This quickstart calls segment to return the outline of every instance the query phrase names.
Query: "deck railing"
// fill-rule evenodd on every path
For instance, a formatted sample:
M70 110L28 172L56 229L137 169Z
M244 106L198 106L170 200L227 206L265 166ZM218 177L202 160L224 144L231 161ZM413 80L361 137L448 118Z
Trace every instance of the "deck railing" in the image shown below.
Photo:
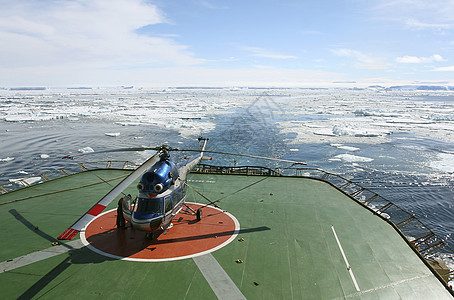
M90 162L78 163L70 164L64 168L60 168L47 171L38 175L34 176L11 180L8 182L0 185L0 195L37 184L62 177L86 171L100 169L118 169L133 170L139 166L129 161L97 161L95 162Z
M413 214L410 213L374 192L336 174L313 168L304 168L286 169L286 176L279 170L256 166L241 166L229 167L200 164L193 171L194 173L257 176L285 176L317 179L329 183L360 204L373 212L394 226L399 231L431 266L435 259L454 262L454 251L447 243L431 230ZM69 175L91 170L102 169L116 169L133 170L139 166L128 161L103 161L99 162L88 162L73 164L63 168L49 171L36 176L20 179L0 185L0 195L16 190ZM442 274L438 271L441 277L447 282L454 279L454 270Z

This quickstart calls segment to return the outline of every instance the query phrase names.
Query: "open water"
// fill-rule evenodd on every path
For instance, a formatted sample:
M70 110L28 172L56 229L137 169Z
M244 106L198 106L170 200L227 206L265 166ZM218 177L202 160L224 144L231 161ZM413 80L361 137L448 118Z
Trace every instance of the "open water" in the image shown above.
M333 90L198 90L192 89L152 91L136 90L125 91L112 89L85 91L50 90L46 91L0 91L0 185L14 179L25 178L80 161L129 160L140 164L152 153L129 152L125 153L108 153L81 157L74 161L60 159L64 155L75 154L92 149L96 151L128 147L167 145L178 148L198 148L196 139L200 132L209 139L208 150L231 152L302 161L313 167L338 174L370 189L415 215L453 248L454 214L454 96L448 92L429 94L405 91L401 92ZM291 164L232 156L213 155L212 165L256 165L285 169ZM177 162L186 154L176 152L172 154Z

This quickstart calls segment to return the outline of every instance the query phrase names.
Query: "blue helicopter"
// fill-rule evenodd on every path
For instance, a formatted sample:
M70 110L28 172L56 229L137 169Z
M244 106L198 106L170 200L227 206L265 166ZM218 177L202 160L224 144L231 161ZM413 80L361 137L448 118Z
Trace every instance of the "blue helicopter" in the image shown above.
M117 215L120 219L116 226L123 227L126 220L135 229L146 231L146 237L154 239L171 227L173 218L186 206L185 212L195 215L199 222L203 216L201 208L195 211L185 204L187 188L187 176L193 168L205 158L203 153L212 153L239 156L285 162L304 165L307 163L296 161L252 155L205 150L208 139L199 137L199 142L204 142L198 155L189 158L186 162L176 165L170 160L170 151L197 151L189 149L174 149L165 145L155 148L133 148L110 150L80 154L76 156L88 154L110 152L156 150L156 154L146 161L110 191L81 217L57 238L61 240L70 240L90 223L97 216L118 196L137 179L141 177L137 186L139 195L133 200L129 194L120 199ZM214 202L199 194L210 203L206 204L217 206ZM72 158L70 155L62 158Z
M126 220L133 228L147 232L147 238L154 239L172 226L171 220L182 210L183 206L187 206L187 211L196 216L199 221L202 217L202 212L200 208L195 212L185 204L187 185L187 175L204 157L204 152L208 139L200 137L199 141L203 143L199 154L178 165L174 164L170 159L169 151L176 150L164 145L157 148L134 148L126 150L157 150L156 154L146 161L110 191L81 217L57 238L61 240L70 240L98 215L118 196L131 184L141 176L138 186L138 196L133 200L130 194L120 199L118 211L121 225ZM113 151L122 151L126 149L119 149Z

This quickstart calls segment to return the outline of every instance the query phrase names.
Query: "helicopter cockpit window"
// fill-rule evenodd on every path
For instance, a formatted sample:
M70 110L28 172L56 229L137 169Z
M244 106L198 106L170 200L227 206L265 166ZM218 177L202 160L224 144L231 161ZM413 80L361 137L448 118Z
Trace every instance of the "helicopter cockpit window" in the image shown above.
M174 193L173 194L172 198L173 206L175 206L178 202L179 198L179 194L180 193L176 192Z
M162 199L153 199L151 200L147 198L138 198L136 207L136 211L140 213L160 213L162 212L162 208L161 203L162 205Z
M168 196L164 198L165 213L166 212L171 211L173 207L172 202L171 196Z

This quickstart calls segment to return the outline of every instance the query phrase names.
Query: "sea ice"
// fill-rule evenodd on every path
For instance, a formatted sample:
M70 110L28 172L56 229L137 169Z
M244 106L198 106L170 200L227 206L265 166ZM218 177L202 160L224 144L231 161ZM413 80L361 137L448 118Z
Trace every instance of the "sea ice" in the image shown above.
M331 146L335 147L342 150L351 151L357 151L361 149L359 148L350 146L346 146L342 144L331 144Z
M333 161L337 161L341 160L347 162L370 162L374 160L375 159L371 158L359 156L348 154L339 154L341 155L337 155L330 159L328 160Z
M439 121L454 121L454 114L448 115L436 114L432 114L428 116L428 119Z
M446 172L450 173L454 173L454 154L444 153L439 153L438 156L439 160L430 162L429 166L432 168L440 170Z
M50 157L48 154L42 154L39 156L43 159L46 159Z
M283 133L291 137L288 143L380 143L388 141L389 134L403 132L451 142L454 136L454 103L449 101L438 103L408 100L431 96L446 96L447 92L407 91L385 91L371 88L362 90L334 89L330 90L302 89L269 90L265 93L261 93L254 89L233 90L229 89L159 89L128 90L108 89L92 89L89 94L85 91L50 89L39 93L23 91L0 91L0 120L15 122L34 122L52 120L72 120L86 118L107 120L123 126L143 126L150 125L177 130L184 137L196 136L202 128L205 132L214 129L219 115L232 113L236 110L241 109L254 114L249 122L255 122L267 119L273 126L275 120Z
M7 158L0 159L0 162L7 162L11 161L15 159L14 157L5 157Z
M83 153L96 152L91 147L88 146L80 149L77 150L81 153Z
M347 135L359 137L375 137L380 136L392 134L390 133L392 132L386 129L380 129L368 127L352 125L350 124L341 124L339 125L334 125L332 129L333 134L342 136L343 135Z
M114 133L105 133L106 136L115 137L116 137L120 136L120 132L116 132Z
M42 180L42 178L40 177L30 177L28 178L10 179L8 180L12 183L14 183L22 186L26 186L31 185Z

